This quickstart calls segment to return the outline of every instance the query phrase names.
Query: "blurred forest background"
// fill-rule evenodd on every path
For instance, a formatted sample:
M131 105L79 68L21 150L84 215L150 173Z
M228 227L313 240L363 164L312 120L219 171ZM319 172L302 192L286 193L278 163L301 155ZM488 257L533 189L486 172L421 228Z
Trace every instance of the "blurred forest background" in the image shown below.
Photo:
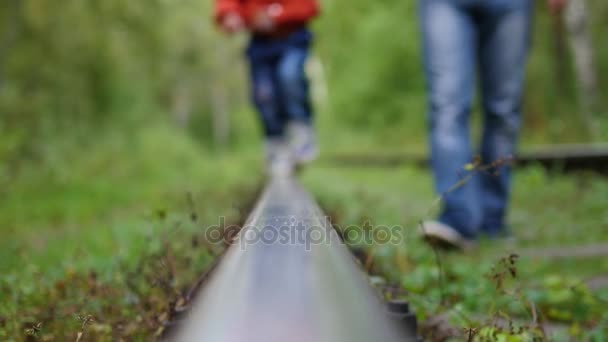
M42 340L73 340L84 330L101 340L144 340L161 335L175 308L185 304L183 294L212 263L222 246L205 246L200 227L216 224L219 215L238 223L261 182L261 131L248 100L247 70L242 53L247 37L227 38L213 28L210 0L1 0L0 5L0 313L0 340L22 340L15 336L40 336ZM314 25L316 48L307 70L312 78L324 159L335 153L425 152L426 148L425 90L421 65L415 0L322 0L323 15ZM561 16L550 16L543 1L537 1L532 56L529 64L522 149L549 144L608 142L608 69L608 1L574 0ZM518 170L512 223L524 246L559 248L606 241L608 183L599 174L559 175L535 166ZM429 170L406 166L388 170L312 167L302 178L328 212L343 224L361 224L369 218L386 225L402 224L412 230L434 202ZM605 309L608 287L602 284L603 298L580 284L588 276L606 285L608 268L605 256L583 260L524 260L520 266L526 301L534 301L548 319L566 323L566 330L579 341L590 335L605 340L608 317ZM478 256L456 258L446 268L452 306L488 317L488 307L526 319L527 311L515 305L512 297L501 295L487 279L487 270L494 270L497 246L491 245ZM387 259L380 262L407 291L420 297L411 299L422 321L444 311L434 305L444 294L435 282L439 272L432 251L415 239L379 255Z
M246 73L241 50L246 38L229 40L219 34L210 21L211 1L189 0L169 1L67 0L60 3L48 0L5 0L0 5L0 172L4 179L15 174L23 161L42 163L74 158L74 154L106 139L128 138L152 126L186 130L202 146L217 150L247 145L260 134L248 102ZM425 144L425 99L414 1L347 1L327 0L323 2L324 14L316 24L317 46L309 70L314 82L322 136L332 138L331 150L359 146L389 146L392 150L423 149ZM607 139L606 128L599 125L607 115L606 97L599 98L600 90L608 87L608 4L604 1L588 1L587 16L569 21L567 16L553 17L548 14L542 1L538 1L532 57L529 66L523 141L527 144L586 142ZM591 39L592 62L577 68L576 48L585 50L585 39ZM586 69L591 71L591 85L584 83Z

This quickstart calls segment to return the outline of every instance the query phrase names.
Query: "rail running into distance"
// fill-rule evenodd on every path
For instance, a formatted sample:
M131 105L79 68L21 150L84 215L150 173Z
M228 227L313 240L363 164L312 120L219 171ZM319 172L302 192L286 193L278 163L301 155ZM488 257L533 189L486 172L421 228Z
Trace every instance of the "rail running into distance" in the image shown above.
M299 342L416 341L415 325L400 323L370 284L367 276L310 195L291 177L271 179L243 228L199 293L191 311L175 335L175 341L268 342Z

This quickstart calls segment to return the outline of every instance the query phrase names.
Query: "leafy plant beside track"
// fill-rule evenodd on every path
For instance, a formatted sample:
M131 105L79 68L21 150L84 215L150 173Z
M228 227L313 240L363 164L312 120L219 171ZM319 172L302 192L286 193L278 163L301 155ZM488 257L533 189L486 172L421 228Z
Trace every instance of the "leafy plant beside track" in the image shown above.
M386 279L379 282L394 296L402 296L413 303L428 339L441 340L450 337L467 340L527 341L533 338L549 340L605 340L608 336L608 317L605 308L608 303L608 283L599 281L594 283L592 279L605 279L608 272L608 232L607 199L608 181L592 174L581 174L573 176L555 175L533 166L517 172L511 221L516 243L482 241L480 251L465 255L441 253L439 262L433 250L420 240L417 232L420 221L431 217L427 214L434 201L430 178L426 170L405 167L393 169L366 168L361 170L315 168L304 174L304 181L340 227L372 227L402 225L406 239L399 245L353 246L367 251L368 258L372 253L372 271ZM595 257L577 258L568 256L569 247L603 244ZM564 252L559 259L547 252L550 247L558 247Z
M246 212L241 209L260 181L258 164L239 152L228 158L214 154L168 126L147 125L134 134L104 133L86 149L90 152L71 162L72 151L49 148L44 164L24 164L18 176L4 184L0 215L0 273L0 340L147 340L162 333L174 321L171 315L187 306L189 292L223 247L206 244L201 228L218 224L218 215L225 215L227 223L237 222ZM426 218L434 200L428 171L409 167L390 169L364 169L330 168L319 165L304 172L302 180L340 225L402 225L406 239L400 245L380 245L367 250L372 271L382 276L383 288L394 296L404 296L414 305L428 337L439 339L450 336L523 340L531 336L606 340L608 319L604 309L608 300L606 278L608 264L601 248L607 242L608 181L592 174L554 175L534 166L517 172L514 205L510 219L517 241L515 245L484 241L479 251L471 255L443 254L439 264L432 250L420 242L416 232L419 221ZM568 258L569 247L599 244L598 257ZM557 246L562 254L548 251Z
M9 184L0 212L0 340L7 341L85 341L148 340L163 333L172 320L171 314L187 305L187 295L191 287L222 250L224 246L206 244L203 227L219 224L218 215L224 215L226 223L237 223L242 215L240 205L247 202L260 181L257 164L244 158L223 158L203 149L180 132L161 126L151 126L131 135L112 134L104 136L89 147L89 154L69 163L70 151L54 151L57 164L36 165L40 170L27 168ZM242 170L249 167L250 177L243 177Z

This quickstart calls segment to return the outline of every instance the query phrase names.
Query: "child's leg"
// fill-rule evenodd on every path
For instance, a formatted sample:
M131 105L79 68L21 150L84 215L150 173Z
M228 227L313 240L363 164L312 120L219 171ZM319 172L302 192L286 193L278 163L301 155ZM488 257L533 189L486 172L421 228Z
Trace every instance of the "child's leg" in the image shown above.
M279 60L277 68L277 72L278 84L281 88L282 102L289 121L302 122L300 123L310 124L312 120L312 111L310 103L309 84L305 72L305 64L308 57L308 47L304 46L296 46L294 47L288 47Z
M284 124L280 114L281 107L280 102L280 93L276 83L275 71L276 67L276 62L272 60L268 60L250 59L251 77L251 86L252 98L256 108L258 111L262 122L265 135L268 138L280 138L284 136Z
M312 122L313 116L310 100L309 85L305 72L305 65L308 55L308 46L299 46L289 46L282 55L277 67L278 82L281 92L282 107L287 115L287 119L289 123L289 130L290 140L293 156L295 161L300 164L308 163L316 158L318 154L318 150L313 126Z
M256 107L260 115L266 137L265 146L265 150L266 170L269 175L278 176L286 175L291 173L293 168L292 159L290 155L289 147L285 138L285 132L286 120L282 112L282 95L280 87L277 81L277 63L276 58L260 59L250 58L251 66L252 97Z

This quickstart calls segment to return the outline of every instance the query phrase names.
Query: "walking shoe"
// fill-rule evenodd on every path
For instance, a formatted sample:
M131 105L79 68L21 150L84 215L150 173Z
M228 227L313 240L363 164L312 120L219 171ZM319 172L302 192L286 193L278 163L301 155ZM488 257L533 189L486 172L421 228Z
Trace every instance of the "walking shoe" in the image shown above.
M319 153L314 129L311 124L296 122L290 122L288 129L290 140L290 147L294 162L300 165L309 163L316 159Z
M468 239L455 229L450 226L440 222L434 221L427 221L422 224L422 236L427 242L435 246L445 249L455 249L463 251L469 251L475 249L476 245L474 241Z
M291 175L293 171L293 164L289 146L283 138L268 138L265 145L266 157L266 170L269 176L276 177L274 176L283 177Z

